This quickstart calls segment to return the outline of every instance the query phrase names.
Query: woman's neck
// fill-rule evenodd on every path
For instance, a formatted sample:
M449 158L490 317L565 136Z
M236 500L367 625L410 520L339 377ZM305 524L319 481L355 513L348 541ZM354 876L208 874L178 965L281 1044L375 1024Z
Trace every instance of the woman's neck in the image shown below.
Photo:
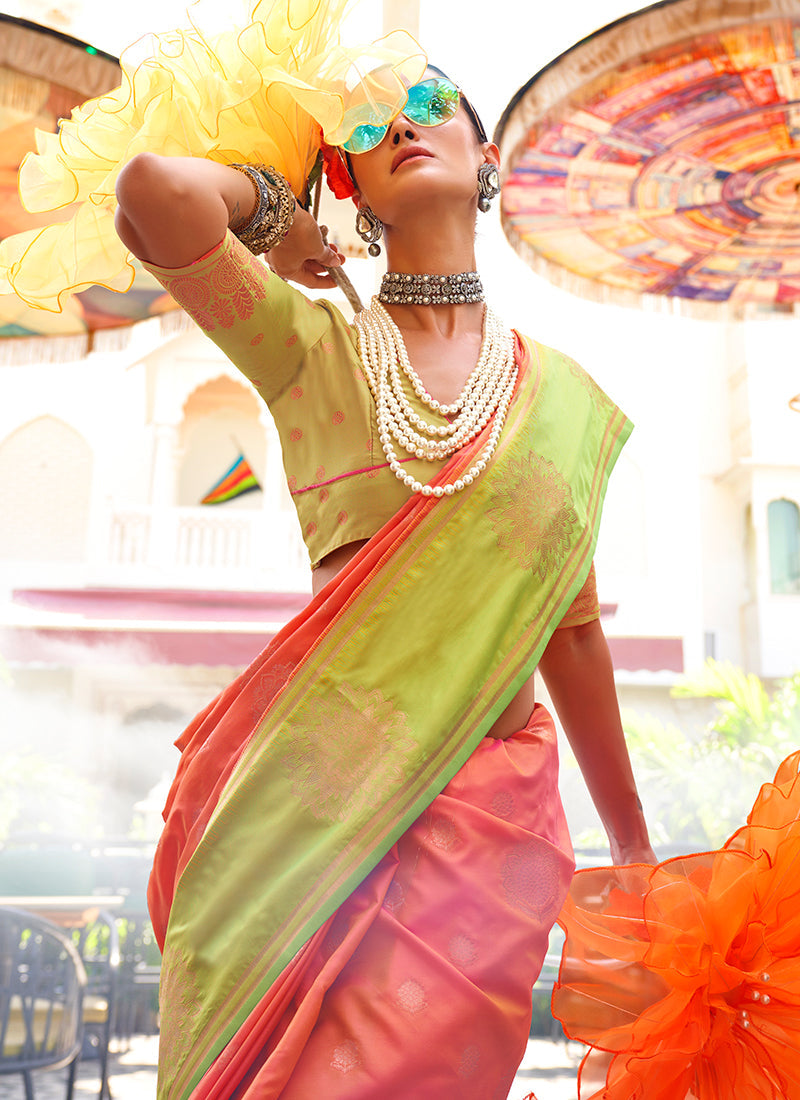
M387 226L385 235L387 271L417 274L446 275L476 271L476 260L474 246L474 220L468 225L452 225L422 226L419 222L396 229ZM484 309L482 302L444 305L386 305L387 310L400 328L416 329L448 336L481 329Z

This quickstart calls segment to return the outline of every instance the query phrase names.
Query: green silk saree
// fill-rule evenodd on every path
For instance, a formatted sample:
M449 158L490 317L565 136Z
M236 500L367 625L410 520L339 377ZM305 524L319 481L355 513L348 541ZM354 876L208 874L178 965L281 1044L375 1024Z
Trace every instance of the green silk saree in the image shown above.
M550 636L580 589L591 566L607 479L632 426L580 367L561 354L530 341L518 341L520 376L500 442L487 471L464 492L448 497L411 499L244 674L202 713L178 743L184 754L165 814L167 824L157 854L150 895L155 931L163 942L161 1099L192 1096L207 1070L299 951L460 768L536 666ZM435 481L451 481L470 466L483 441L478 439L450 461Z

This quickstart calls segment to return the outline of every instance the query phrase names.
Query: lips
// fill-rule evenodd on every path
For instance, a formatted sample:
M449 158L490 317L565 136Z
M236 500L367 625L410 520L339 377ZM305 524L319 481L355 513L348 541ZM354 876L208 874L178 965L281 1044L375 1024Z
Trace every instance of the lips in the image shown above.
M425 157L430 158L434 155L421 146L410 145L400 149L391 162L391 172L394 173L399 166L405 161L414 157Z

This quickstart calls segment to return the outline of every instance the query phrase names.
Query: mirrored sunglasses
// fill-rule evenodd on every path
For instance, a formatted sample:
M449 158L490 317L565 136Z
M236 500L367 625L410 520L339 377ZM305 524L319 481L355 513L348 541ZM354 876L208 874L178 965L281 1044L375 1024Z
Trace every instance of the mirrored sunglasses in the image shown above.
M407 101L401 113L414 124L430 127L441 125L454 117L459 107L460 95L458 88L447 78L429 78L409 88ZM374 148L382 141L388 130L390 123L380 125L363 124L356 127L342 147L349 153L358 154L366 152Z

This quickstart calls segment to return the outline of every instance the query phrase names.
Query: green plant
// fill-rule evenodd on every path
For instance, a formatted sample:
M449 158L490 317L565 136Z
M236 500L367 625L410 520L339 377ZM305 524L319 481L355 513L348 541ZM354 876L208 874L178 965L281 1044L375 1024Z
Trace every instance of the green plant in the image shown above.
M673 690L674 697L715 699L717 711L699 739L693 739L676 726L663 724L650 716L623 712L623 724L655 845L685 851L718 848L743 821L760 785L770 780L779 762L800 743L800 673L782 682L771 696L759 678L727 663L708 660L699 675L684 678Z

